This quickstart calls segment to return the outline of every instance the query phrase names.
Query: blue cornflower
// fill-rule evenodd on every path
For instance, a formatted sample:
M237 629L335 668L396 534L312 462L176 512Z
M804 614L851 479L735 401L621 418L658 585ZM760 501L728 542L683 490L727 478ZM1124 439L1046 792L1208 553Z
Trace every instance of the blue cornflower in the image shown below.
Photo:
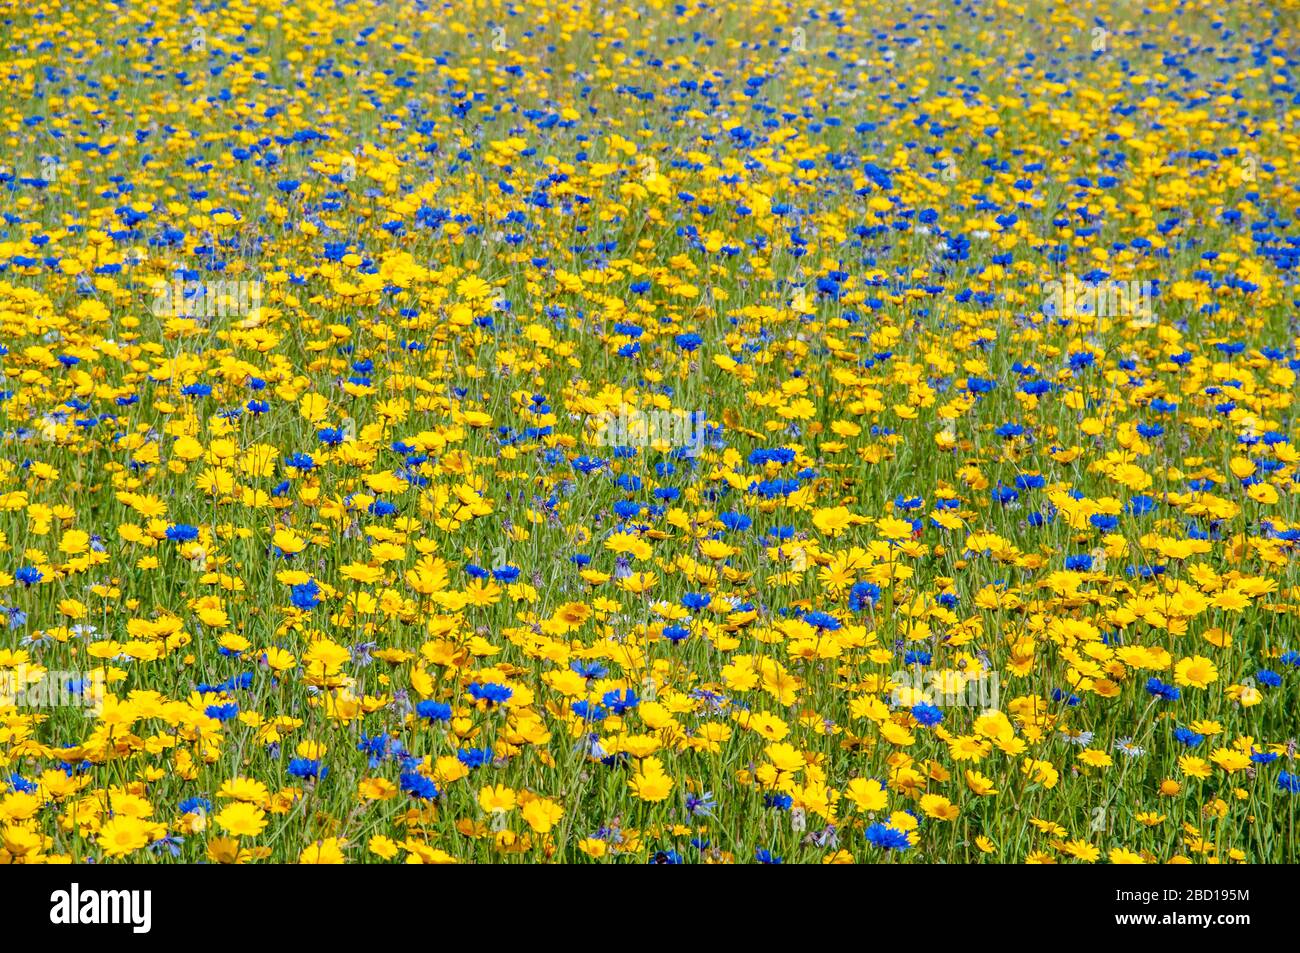
M199 797L193 797L181 801L178 806L179 811L183 814L211 814L213 805L209 800Z
M606 692L602 698L602 703L617 715L621 715L634 708L639 704L639 698L630 688L621 692L616 690Z
M291 586L291 602L294 607L303 611L310 611L321 603L321 589L314 579L309 579L307 582Z
M508 584L515 582L521 574L521 570L517 567L508 565L492 570L491 574L496 581Z
M1174 738L1187 747L1195 747L1201 744L1204 740L1204 736L1184 727L1180 727L1174 730Z
M400 775L399 780L400 789L419 799L430 800L437 798L439 794L437 787L432 780L416 772L405 772Z
M932 726L941 722L944 716L942 712L939 708L929 704L922 703L914 706L911 710L912 716L920 723L925 726Z
M305 779L309 778L324 779L328 772L328 768L322 766L319 760L304 758L296 758L291 760L288 766L288 773L293 776Z
M854 584L849 593L849 608L854 612L861 612L873 606L878 601L882 594L880 587L871 582L861 581Z
M1156 677L1151 677L1146 684L1146 691L1153 696L1168 701L1177 701L1181 695L1180 689L1174 686L1166 684Z
M598 703L593 703L585 698L571 703L570 707L574 714L584 721L591 722L602 721L609 715L608 710Z
M39 784L28 780L24 778L18 773L13 773L8 777L8 782L14 791L21 793L36 793L39 789Z
M663 636L674 644L685 640L689 637L690 633L688 628L681 626L674 625L666 627L663 631Z
M469 686L469 694L477 700L486 702L490 705L504 704L514 693L509 687L494 683L476 683Z
M749 529L752 525L752 519L748 516L744 514L732 512L719 514L718 518L728 530L742 532Z
M598 662L590 661L574 661L569 664L572 670L586 679L603 678L608 671L606 667Z
M702 795L687 794L685 798L685 808L691 815L707 817L712 816L712 812L716 807L713 794L705 791Z
M882 849L903 851L911 847L910 841L905 833L881 823L873 823L866 829L865 834L867 841L873 845Z
M482 748L480 749L460 749L457 753L457 759L468 768L473 769L492 763L493 757L492 748Z
M450 721L452 714L452 709L450 704L427 700L416 704L415 709L417 716L432 721Z
M680 865L685 862L678 851L672 849L665 851L658 851L653 854L647 863L659 865Z
M835 631L841 628L841 622L833 616L827 613L821 612L809 612L804 617L804 621L818 630Z

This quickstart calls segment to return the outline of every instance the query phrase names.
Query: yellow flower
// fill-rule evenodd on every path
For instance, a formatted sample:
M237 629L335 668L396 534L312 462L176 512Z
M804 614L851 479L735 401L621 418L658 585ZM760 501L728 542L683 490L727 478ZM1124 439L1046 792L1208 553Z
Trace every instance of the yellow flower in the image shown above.
M512 789L504 785L486 786L481 788L478 794L479 805L482 810L489 813L506 813L514 809L516 805L516 795Z
M886 807L888 798L883 785L876 779L855 778L849 782L845 794L860 811L867 812L880 811Z
M1264 483L1256 483L1248 489L1247 494L1252 500L1263 505L1272 505L1277 503L1279 499L1278 491L1271 485Z
M765 752L769 760L778 771L792 773L800 771L805 766L805 759L799 749L785 742L775 742L766 746Z
M1032 783L1039 784L1048 789L1054 788L1059 780L1059 773L1050 762L1026 757L1022 762L1022 772L1031 778Z
M975 721L974 726L976 733L992 740L1008 740L1014 737L1014 729L1006 715L999 711L991 711L979 716Z
M886 517L876 521L875 530L883 537L890 540L899 540L909 538L913 532L913 528L910 522L892 517Z
M261 833L267 824L265 812L251 804L243 802L236 802L225 807L214 817L215 823L228 833L235 836L255 836Z
M965 778L968 788L978 796L990 796L998 793L993 781L979 772L968 769L965 772Z
M556 802L545 798L532 797L523 804L521 812L524 819L535 832L542 834L549 832L557 824L564 813L564 809Z
M89 546L90 534L80 530L68 530L63 535L59 545L60 551L70 555L85 552Z
M1109 767L1113 762L1112 758L1106 752L1094 749L1085 749L1080 753L1079 758L1082 763L1090 767L1101 768Z
M344 864L345 860L338 838L330 837L307 846L300 852L299 864Z
M660 802L667 799L674 786L673 780L664 773L663 766L658 758L650 757L642 759L637 771L629 781L629 786L640 799L650 802Z
M250 778L237 777L230 779L223 783L217 794L218 798L226 798L261 805L269 803L270 793L266 785L261 781Z
M1181 659L1175 666L1175 683L1181 686L1189 686L1204 688L1218 679L1218 670L1210 659L1198 655L1188 658Z
M1062 848L1065 853L1087 863L1095 862L1100 857L1100 849L1088 842L1080 839L1075 839L1065 843Z
M96 841L109 857L122 857L146 846L151 840L150 833L152 826L138 817L118 816L110 819L101 826Z
M853 515L844 505L815 511L812 517L813 524L819 531L828 536L834 537L839 535L853 523Z
M959 815L959 809L944 796L936 794L924 794L920 801L920 807L927 816L941 821L954 821Z
M306 547L306 542L291 529L278 529L272 537L272 544L288 555L294 555L303 551Z
M1111 863L1146 863L1141 854L1137 854L1125 848L1110 848L1110 853L1106 855Z
M1249 755L1241 750L1219 747L1211 755L1211 760L1221 768L1230 774L1250 767L1251 763Z

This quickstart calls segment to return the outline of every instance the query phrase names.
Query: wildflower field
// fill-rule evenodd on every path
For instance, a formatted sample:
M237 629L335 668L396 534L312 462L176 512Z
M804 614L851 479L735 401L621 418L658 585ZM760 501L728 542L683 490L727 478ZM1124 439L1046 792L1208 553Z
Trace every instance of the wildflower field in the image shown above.
M1300 703L1300 455L1295 444L1300 301L1300 5L1280 2L862 3L472 0L52 3L1 1L0 24L0 862L1295 863Z

